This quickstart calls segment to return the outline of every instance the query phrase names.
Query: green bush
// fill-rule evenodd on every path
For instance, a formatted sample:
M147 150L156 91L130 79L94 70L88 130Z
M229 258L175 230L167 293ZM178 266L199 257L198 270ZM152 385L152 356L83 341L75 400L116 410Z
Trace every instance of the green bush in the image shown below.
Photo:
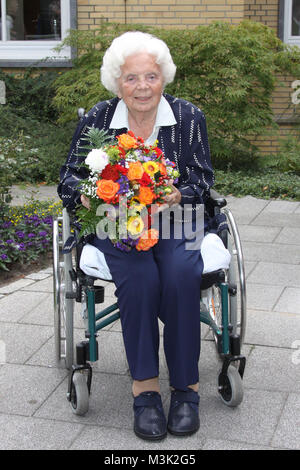
M59 170L66 158L76 123L72 122L62 125L57 123L57 112L52 103L54 92L53 82L59 73L50 71L46 73L36 72L27 69L23 76L11 75L0 72L0 78L6 82L6 92L7 104L0 106L0 117L1 121L0 132L0 161L1 165L0 186L0 194L8 194L8 189L11 184L22 182L27 182L31 183L38 182L56 183L59 178Z
M55 94L54 82L59 74L59 72L48 70L43 72L36 69L29 68L24 70L24 74L14 73L5 73L0 70L0 80L4 80L6 87L6 99L8 104L14 111L15 115L23 117L25 119L34 120L52 121L56 119L57 113L52 101Z
M271 98L276 82L276 74L290 73L295 76L300 76L300 52L298 48L285 46L270 28L259 23L245 21L236 26L219 22L213 23L208 26L200 26L192 30L170 30L158 29L137 25L103 24L97 31L72 31L66 42L78 48L78 57L74 62L74 67L58 77L55 83L56 89L54 103L59 113L59 122L66 122L74 118L78 106L90 109L96 102L107 99L111 96L100 83L99 70L104 52L114 38L125 30L138 29L151 32L165 41L168 45L177 68L176 80L165 90L174 95L191 101L203 109L207 117L210 143L214 165L223 169L227 168L229 161L233 168L252 165L257 149L250 141L249 136L262 134L267 127L274 126Z
M296 175L289 172L283 173L278 172L276 169L264 169L264 171L254 172L250 170L246 171L216 170L215 175L216 181L214 187L214 189L224 195L233 195L239 197L250 195L254 197L267 199L272 198L288 199L300 201L300 178Z

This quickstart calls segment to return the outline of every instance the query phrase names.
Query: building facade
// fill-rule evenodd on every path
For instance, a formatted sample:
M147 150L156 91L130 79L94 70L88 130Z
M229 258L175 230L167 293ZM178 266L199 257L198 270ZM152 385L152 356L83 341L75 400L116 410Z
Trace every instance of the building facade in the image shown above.
M245 19L260 22L272 28L281 39L287 43L300 45L300 0L32 0L28 2L21 0L0 0L0 36L0 66L6 70L14 70L30 66L41 66L40 60L48 57L47 62L41 65L49 67L72 67L72 57L74 53L71 48L65 47L59 54L52 49L67 35L68 29L90 30L97 29L102 22L115 22L129 24L138 23L156 27L181 29L194 28L198 25L206 25L217 20L236 24ZM293 128L295 120L295 105L292 105L291 98L294 91L292 87L293 82L300 77L281 77L280 84L275 90L273 102L274 113L282 134L290 132ZM277 138L271 136L262 138L259 146L264 153L271 153L277 150Z

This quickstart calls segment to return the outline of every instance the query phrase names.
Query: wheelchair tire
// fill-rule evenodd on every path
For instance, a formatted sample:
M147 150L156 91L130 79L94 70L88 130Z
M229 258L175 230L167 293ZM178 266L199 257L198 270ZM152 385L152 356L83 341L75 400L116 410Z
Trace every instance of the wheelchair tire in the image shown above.
M242 379L239 373L237 368L232 365L230 365L227 370L227 374L220 372L218 378L218 391L223 402L227 406L232 407L236 407L242 402L243 398L243 384Z
M73 343L73 321L74 299L67 298L66 292L72 292L72 281L69 273L72 268L72 253L66 254L62 254L62 247L68 236L69 230L69 217L65 209L62 217L57 218L53 222L53 270L54 304L54 327L55 353L56 361L60 364L63 360L66 368L70 369L73 363L74 348ZM62 236L60 238L60 225L61 221L63 225Z
M70 402L71 408L74 414L82 416L86 414L89 408L89 393L86 379L85 375L81 372L75 372L73 376L71 387L71 391Z

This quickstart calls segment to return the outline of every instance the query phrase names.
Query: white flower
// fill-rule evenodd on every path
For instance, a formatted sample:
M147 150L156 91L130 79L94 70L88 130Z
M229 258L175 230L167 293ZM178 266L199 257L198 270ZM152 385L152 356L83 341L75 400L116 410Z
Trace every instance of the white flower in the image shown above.
M92 172L96 172L101 173L102 171L109 162L109 158L107 154L101 149L92 149L87 156L85 160L85 162L89 167Z

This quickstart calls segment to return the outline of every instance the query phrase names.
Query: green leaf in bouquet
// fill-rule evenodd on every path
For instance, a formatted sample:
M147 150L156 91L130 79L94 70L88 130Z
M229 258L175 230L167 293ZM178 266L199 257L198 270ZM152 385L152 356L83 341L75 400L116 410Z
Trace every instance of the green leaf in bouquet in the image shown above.
M88 131L83 134L84 136L83 140L85 140L89 142L89 144L85 146L80 146L79 148L89 149L88 150L97 148L98 149L103 147L106 145L110 145L114 143L114 140L111 135L108 134L108 131L101 129L100 129L93 127L88 127Z

